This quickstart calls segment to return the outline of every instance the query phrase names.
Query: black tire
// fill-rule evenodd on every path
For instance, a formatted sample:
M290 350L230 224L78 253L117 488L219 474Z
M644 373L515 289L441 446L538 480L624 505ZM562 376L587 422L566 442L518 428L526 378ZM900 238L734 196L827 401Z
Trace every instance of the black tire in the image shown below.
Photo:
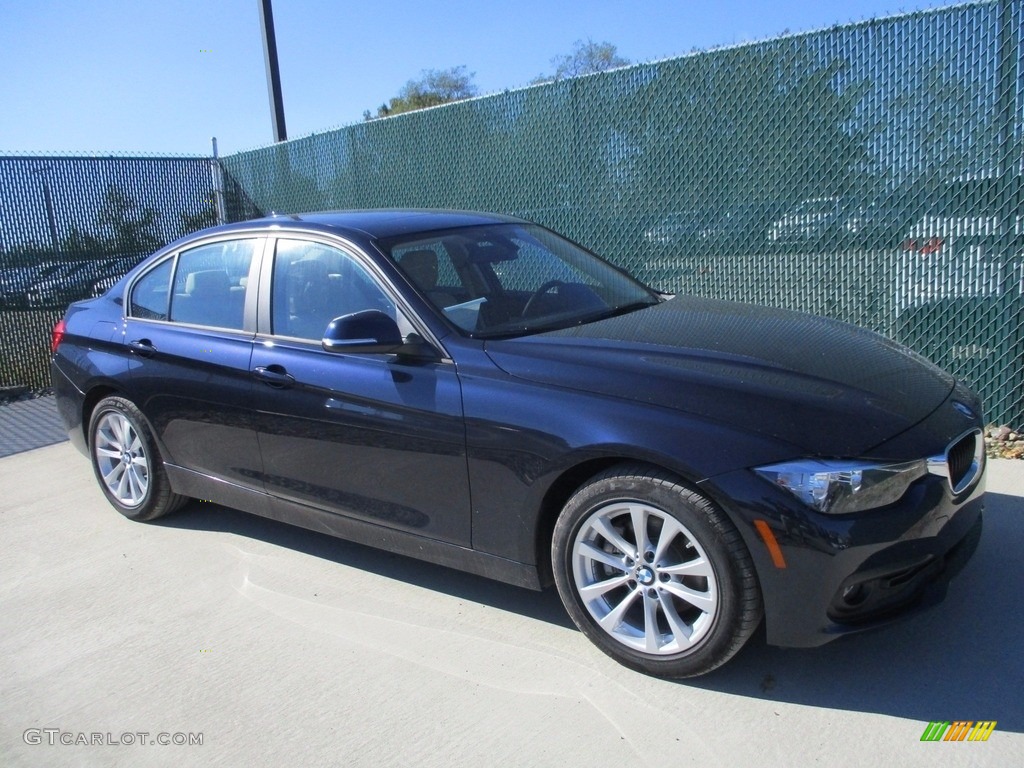
M753 563L738 531L724 513L703 496L679 483L675 477L645 465L617 466L595 477L568 501L556 522L552 543L553 572L560 596L573 621L602 651L631 669L663 678L682 678L702 675L725 663L742 648L762 620L763 608ZM645 530L646 546L638 547L636 529Z
M187 498L173 493L161 458L146 420L132 402L121 397L112 396L101 400L93 410L89 430L89 444L91 463L101 489L108 500L123 516L136 521L150 521L172 512L186 502Z

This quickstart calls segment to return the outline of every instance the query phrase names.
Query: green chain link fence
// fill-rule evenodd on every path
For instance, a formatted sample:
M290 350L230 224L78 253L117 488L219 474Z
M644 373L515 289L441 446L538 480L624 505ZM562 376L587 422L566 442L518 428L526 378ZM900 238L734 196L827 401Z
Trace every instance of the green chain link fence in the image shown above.
M540 85L357 125L224 158L223 219L240 220L262 213L345 208L411 206L489 210L517 214L559 230L664 290L774 305L836 317L893 336L970 383L985 397L989 420L1024 424L1024 70L1024 0L997 0L876 20ZM107 243L105 253L127 253L116 230L111 188L122 193L121 213L136 222L145 211L156 211L160 244L216 218L209 160L167 158L141 169L142 158L0 158L0 248L6 275L18 262L37 260L53 244L65 259L74 258L71 224ZM15 341L29 325L8 307L0 311L2 383L46 384L45 350L36 337L47 332L60 311L55 309L31 331L32 360ZM80 159L94 164L79 177L61 176L52 169ZM112 182L116 163L132 169ZM94 201L76 209L74 198Z
M477 209L519 214L561 231L664 290L774 305L841 318L896 338L968 381L984 395L991 420L1024 420L1024 342L1022 338L1024 223L1022 176L1022 2L1002 0L876 20L540 85L362 124L227 157L223 166L261 210L284 213L335 208L410 206Z

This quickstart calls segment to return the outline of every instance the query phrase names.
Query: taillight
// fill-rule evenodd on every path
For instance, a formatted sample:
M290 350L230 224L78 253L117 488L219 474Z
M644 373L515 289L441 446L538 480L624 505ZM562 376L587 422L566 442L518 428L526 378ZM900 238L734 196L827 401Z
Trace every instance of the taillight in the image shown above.
M56 352L58 347L61 342L66 331L66 323L64 319L61 319L53 328L51 336L51 354Z

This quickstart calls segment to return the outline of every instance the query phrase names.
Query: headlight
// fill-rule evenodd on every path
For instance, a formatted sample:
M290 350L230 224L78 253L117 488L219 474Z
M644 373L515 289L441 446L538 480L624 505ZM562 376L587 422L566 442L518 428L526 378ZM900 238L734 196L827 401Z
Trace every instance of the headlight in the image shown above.
M817 460L807 459L756 468L755 472L770 482L786 490L817 511L830 514L843 514L885 506L899 500L913 482L927 473L927 465L925 460L894 464L848 461Z

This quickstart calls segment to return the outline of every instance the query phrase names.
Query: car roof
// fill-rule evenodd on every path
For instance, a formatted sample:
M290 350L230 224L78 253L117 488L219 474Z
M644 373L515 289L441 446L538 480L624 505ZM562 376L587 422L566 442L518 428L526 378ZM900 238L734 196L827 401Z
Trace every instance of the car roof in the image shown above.
M258 219L212 228L208 233L257 228L301 229L305 230L314 229L337 234L360 233L375 239L385 239L409 234L482 225L508 223L524 223L522 219L500 214L466 211L422 209L376 209L366 210L333 211L274 215Z

